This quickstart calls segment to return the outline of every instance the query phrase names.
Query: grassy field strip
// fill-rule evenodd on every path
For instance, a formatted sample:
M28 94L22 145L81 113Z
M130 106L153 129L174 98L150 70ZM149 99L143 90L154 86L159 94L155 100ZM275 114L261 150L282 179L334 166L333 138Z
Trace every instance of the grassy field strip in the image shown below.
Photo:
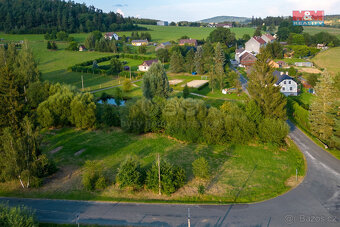
M334 75L338 73L340 73L340 47L335 47L319 53L311 60L319 67L324 68L328 70L328 72L332 73Z

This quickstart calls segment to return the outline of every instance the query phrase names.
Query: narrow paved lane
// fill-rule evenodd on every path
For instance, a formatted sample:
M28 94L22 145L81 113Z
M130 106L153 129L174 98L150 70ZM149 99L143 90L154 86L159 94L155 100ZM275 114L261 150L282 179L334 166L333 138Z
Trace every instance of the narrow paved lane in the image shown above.
M253 204L241 204L221 206L217 205L177 205L155 204L121 203L110 203L79 201L51 200L40 200L9 198L0 198L0 201L4 201L12 205L23 204L36 209L39 220L44 222L67 223L74 223L76 215L80 214L80 223L111 224L149 226L187 226L187 212L190 207L192 226L310 226L340 226L340 161L335 158L315 144L291 123L291 129L290 136L299 147L306 157L309 169L304 181L296 188L281 196L264 202Z

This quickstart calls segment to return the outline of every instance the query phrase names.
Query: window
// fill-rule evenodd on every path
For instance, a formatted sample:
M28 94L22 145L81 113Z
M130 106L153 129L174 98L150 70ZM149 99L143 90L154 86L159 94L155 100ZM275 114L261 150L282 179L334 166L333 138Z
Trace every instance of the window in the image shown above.
M294 90L293 89L293 87L290 87L290 91Z
M285 91L285 87L282 87L282 91Z
M286 81L284 81L284 84L286 84Z
M291 84L291 81L289 81L289 84Z

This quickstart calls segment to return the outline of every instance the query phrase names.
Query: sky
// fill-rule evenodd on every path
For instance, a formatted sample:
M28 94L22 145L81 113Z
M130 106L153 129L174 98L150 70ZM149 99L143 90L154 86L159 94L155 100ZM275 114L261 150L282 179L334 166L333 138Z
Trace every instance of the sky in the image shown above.
M81 3L85 3L88 5L93 5L97 8L101 9L105 12L114 11L126 16L155 19L169 21L197 21L217 16L239 16L246 17L287 16L292 15L292 10L324 10L326 15L335 14L340 14L340 0L209 0L138 0L75 0L75 2Z

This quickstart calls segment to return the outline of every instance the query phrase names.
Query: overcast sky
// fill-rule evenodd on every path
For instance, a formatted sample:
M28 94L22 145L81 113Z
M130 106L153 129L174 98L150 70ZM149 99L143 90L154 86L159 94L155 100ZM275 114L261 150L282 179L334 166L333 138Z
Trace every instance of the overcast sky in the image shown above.
M216 16L242 16L249 17L253 16L257 17L276 16L287 16L292 14L292 10L324 10L326 15L333 14L340 14L340 0L209 0L137 0L75 0L75 2L84 3L88 5L92 5L105 11L106 12L112 11L119 12L125 16L130 16L163 20L172 21L179 21L183 20L192 21L196 21Z

